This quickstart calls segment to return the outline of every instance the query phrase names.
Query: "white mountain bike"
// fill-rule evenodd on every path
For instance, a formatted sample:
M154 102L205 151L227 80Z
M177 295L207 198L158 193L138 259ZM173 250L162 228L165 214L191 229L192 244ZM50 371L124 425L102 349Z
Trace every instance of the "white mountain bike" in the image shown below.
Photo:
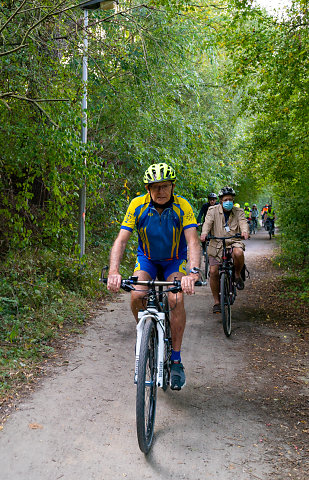
M122 280L121 288L127 291L135 290L135 286L142 285L149 287L145 292L145 309L139 312L138 317L135 362L134 382L137 386L136 399L136 422L138 442L142 452L147 454L152 446L154 430L157 395L157 388L161 387L165 392L170 382L170 378L172 343L170 325L170 311L168 301L168 291L176 294L181 291L181 283L178 279L171 282L161 280L139 281L137 277L133 276ZM202 286L208 284L203 277L203 281L196 281L195 286ZM107 281L102 272L100 280L106 284ZM165 291L162 287L168 287Z

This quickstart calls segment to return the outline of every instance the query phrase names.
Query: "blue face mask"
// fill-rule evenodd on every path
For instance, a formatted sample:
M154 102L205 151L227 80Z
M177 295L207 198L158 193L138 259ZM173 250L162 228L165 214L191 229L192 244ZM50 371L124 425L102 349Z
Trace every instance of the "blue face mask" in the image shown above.
M232 210L233 206L233 201L224 201L222 204L224 209L228 211Z

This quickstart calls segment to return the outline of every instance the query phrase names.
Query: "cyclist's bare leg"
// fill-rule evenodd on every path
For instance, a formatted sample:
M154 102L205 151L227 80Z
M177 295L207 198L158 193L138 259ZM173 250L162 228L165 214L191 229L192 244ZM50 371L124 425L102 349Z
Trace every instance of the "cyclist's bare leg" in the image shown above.
M237 248L233 248L233 251L232 256L234 261L235 273L235 278L237 279L240 277L241 271L244 265L244 254L242 248L236 247Z
M184 332L186 323L186 314L184 306L184 294L182 292L175 294L169 292L168 297L169 304L171 311L170 320L172 340L172 346L174 351L180 351ZM177 281L182 279L183 274L179 272L175 272L168 277L166 281L173 281L176 276Z
M137 322L138 320L138 313L140 310L144 310L146 306L144 301L143 303L143 299L148 289L148 287L147 286L139 285L137 291L132 291L131 294L131 310ZM141 271L135 271L133 276L137 276L140 280L151 280L151 277L147 272L139 270Z
M210 268L210 285L214 300L214 304L220 304L219 293L219 266L217 265L211 265Z

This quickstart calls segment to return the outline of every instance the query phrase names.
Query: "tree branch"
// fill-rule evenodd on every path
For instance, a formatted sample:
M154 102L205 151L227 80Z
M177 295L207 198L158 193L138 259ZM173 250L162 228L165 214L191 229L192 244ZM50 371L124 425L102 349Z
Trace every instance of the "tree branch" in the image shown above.
M26 2L28 0L23 0L23 2L21 4L13 14L9 18L4 24L1 28L0 26L0 34L10 22L17 14L21 9Z
M294 25L289 29L288 33L292 32L293 31L299 27L306 26L308 26L309 24L307 23L300 23L295 25Z
M19 49L23 48L28 45L24 44L24 43L26 39L29 35L31 31L35 29L38 25L45 21L48 18L55 15L55 13L53 13L56 9L57 8L64 3L65 3L66 0L62 0L58 5L54 7L51 11L39 20L32 25L26 32L21 42L20 46L12 50L10 50L6 52L0 53L0 56L3 56L8 55L19 50Z
M37 98L32 99L27 97L21 97L30 101L41 102L52 102L65 101L69 101L69 99L35 99ZM14 97L19 96L15 93L13 92L8 92L0 94L0 99L6 97Z
M0 98L0 101L6 106L9 111L11 111L11 109L7 102Z
M38 108L40 112L44 114L52 125L53 125L57 128L59 128L59 125L58 125L54 122L46 111L39 105L38 101L30 98L14 94L11 94L10 97L12 98L16 98L20 100L26 101L33 104Z

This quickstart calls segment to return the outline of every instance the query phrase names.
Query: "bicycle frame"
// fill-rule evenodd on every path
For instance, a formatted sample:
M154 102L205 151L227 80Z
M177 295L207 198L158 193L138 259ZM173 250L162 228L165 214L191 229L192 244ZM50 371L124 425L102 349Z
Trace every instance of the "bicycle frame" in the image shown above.
M233 278L233 274L234 265L232 255L232 251L228 251L230 247L226 247L226 243L224 238L222 239L223 245L222 263L219 264L219 274L220 278L223 273L227 273L228 274L229 282L229 293L231 306L234 303L236 295L236 289L233 288L234 279Z
M136 346L135 362L134 383L137 383L138 375L138 369L141 343L145 321L151 317L156 326L158 343L157 374L156 382L158 387L163 387L164 371L164 351L165 343L169 341L166 337L166 312L162 311L161 303L158 298L168 291L173 291L176 293L181 291L180 281L176 280L168 282L166 281L141 281L136 277L131 277L126 280L122 280L121 288L127 291L134 290L134 285L141 285L148 286L149 290L147 293L147 306L145 310L138 313L138 322L136 328L137 333ZM201 273L203 281L198 281L194 284L197 286L202 286L208 284L205 280L202 271ZM104 271L108 268L106 267L102 269L100 281L107 284L107 280L104 276ZM171 287L164 292L161 288L165 286ZM159 287L162 291L157 291L155 287Z

